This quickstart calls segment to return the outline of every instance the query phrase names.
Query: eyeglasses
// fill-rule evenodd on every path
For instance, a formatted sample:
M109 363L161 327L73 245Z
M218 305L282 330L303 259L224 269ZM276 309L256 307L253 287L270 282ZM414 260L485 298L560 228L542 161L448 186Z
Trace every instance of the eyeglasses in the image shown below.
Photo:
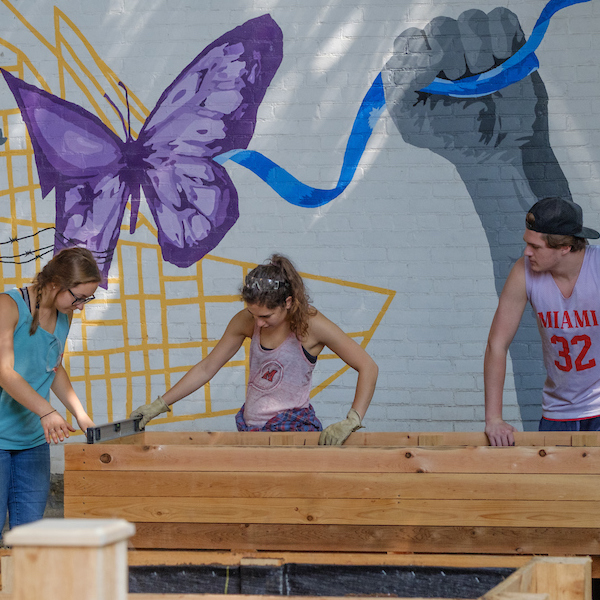
M95 296L93 295L89 297L77 297L70 289L66 289L71 295L74 299L72 303L72 307L74 305L81 304L85 304L95 299Z
M286 286L290 286L288 282L274 279L266 278L259 278L251 277L246 280L245 286L251 289L255 289L260 292L277 290Z

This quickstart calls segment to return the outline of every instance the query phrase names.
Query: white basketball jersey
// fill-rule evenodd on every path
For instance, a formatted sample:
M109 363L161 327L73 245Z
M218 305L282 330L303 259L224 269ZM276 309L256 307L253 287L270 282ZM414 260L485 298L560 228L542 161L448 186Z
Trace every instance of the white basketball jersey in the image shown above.
M536 273L531 270L529 260L525 256L526 289L528 298L535 312L538 326L542 341L544 361L547 375L543 391L543 416L548 419L559 420L572 420L600 416L600 246L587 246L581 270L570 298L564 297L550 273Z

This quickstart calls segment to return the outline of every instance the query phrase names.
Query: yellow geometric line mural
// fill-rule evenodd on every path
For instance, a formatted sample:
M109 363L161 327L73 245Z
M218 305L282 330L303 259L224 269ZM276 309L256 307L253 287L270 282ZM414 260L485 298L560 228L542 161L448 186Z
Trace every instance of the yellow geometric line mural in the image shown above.
M144 215L142 207L134 235L127 235L118 242L106 291L99 290L96 301L75 315L65 357L65 366L80 397L87 399L87 411L97 424L125 418L131 409L167 389L214 347L230 318L242 307L238 291L244 277L256 264L208 255L191 267L182 270L163 261L154 224ZM0 150L0 288L19 287L30 282L39 265L38 259L53 250L54 204L52 197L42 200L34 162L33 149L18 109L0 110L2 129L7 140ZM103 62L83 35L64 13L55 7L55 46L38 33L7 0L1 2L57 58L60 94L64 98L70 79L89 102L91 108L113 131L117 125L101 107L111 106L103 99L106 88L114 101L125 102L118 76ZM249 366L249 340L216 377L201 390L178 403L166 418L153 420L155 424L235 414L244 400L231 392L238 386L245 389ZM396 294L391 290L302 272L310 290L319 289L319 297L355 296L357 331L346 332L366 348ZM15 46L0 40L6 51L2 66L17 76L51 91L30 60ZM349 368L335 355L326 351L321 354L311 397L315 396L343 374ZM129 105L132 117L142 123L150 112L129 90ZM155 265L152 273L148 265Z

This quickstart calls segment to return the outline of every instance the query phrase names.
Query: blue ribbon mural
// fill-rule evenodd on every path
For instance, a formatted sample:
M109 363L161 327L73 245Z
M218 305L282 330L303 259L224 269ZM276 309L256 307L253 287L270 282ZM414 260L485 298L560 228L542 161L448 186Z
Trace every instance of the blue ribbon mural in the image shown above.
M215 162L222 164L230 160L245 167L257 175L285 200L297 206L314 208L326 204L340 195L346 188L353 177L369 138L378 119L385 106L385 101L381 74L375 80L363 100L354 123L345 152L340 178L335 188L327 190L307 186L259 152L248 150L232 150L214 158ZM428 86L419 90L423 92L460 98L476 98L494 93L509 85L518 82L539 68L539 61L534 53L539 46L548 28L550 18L560 9L591 0L549 0L536 23L528 40L513 56L497 67L479 75L454 81L437 78Z

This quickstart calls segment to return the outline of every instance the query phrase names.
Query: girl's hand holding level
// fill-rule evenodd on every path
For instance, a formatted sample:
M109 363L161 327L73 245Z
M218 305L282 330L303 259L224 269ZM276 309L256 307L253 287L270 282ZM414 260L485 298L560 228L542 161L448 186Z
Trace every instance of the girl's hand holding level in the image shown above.
M91 418L84 412L84 413L76 417L77 423L84 434L87 430L87 429L95 426Z
M44 434L47 442L49 443L53 442L56 444L63 441L70 436L70 432L77 431L55 410L53 410L40 417L40 421L44 430Z

